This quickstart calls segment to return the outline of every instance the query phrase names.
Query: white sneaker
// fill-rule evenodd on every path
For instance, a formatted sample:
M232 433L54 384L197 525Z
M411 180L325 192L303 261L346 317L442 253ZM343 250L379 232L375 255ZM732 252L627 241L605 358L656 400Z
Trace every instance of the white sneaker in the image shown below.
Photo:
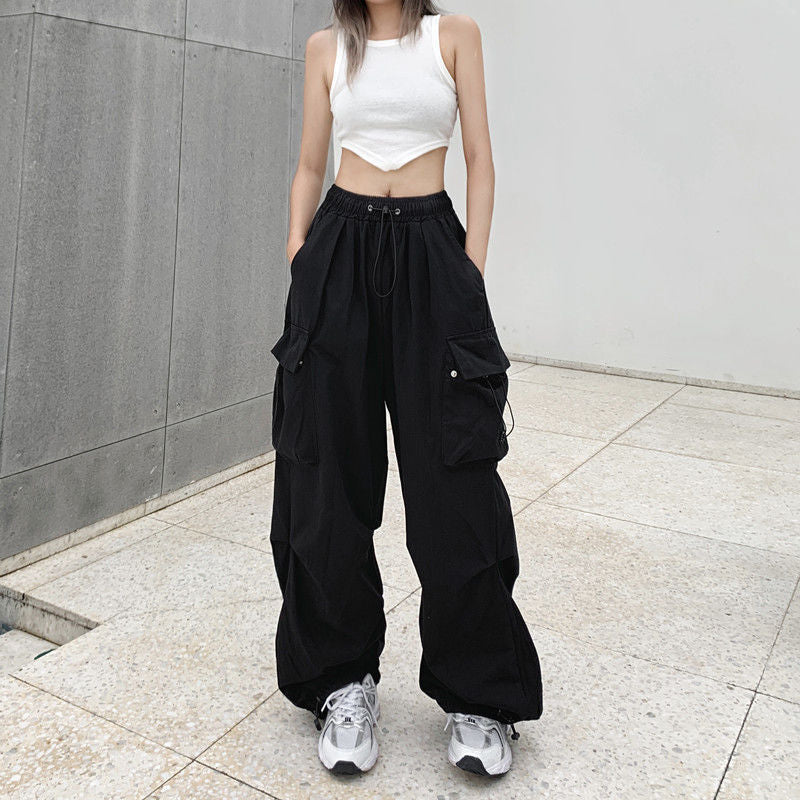
M498 775L508 771L512 761L511 745L508 739L508 732L511 726L494 719L474 714L456 712L447 714L444 730L452 723L451 737L448 746L448 759L450 763L472 773L483 775Z
M375 731L380 712L377 688L371 673L367 673L361 682L354 681L329 694L321 709L329 708L318 742L318 754L325 767L337 774L352 774L369 770L376 762L378 754L378 743Z

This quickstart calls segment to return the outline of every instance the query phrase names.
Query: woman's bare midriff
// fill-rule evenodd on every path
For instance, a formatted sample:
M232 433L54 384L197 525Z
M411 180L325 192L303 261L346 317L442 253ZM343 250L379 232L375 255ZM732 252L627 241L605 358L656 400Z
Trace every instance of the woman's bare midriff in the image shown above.
M342 146L339 167L334 181L340 188L360 194L400 197L422 195L438 192L444 188L444 167L447 148L441 147L418 156L396 170L384 171Z

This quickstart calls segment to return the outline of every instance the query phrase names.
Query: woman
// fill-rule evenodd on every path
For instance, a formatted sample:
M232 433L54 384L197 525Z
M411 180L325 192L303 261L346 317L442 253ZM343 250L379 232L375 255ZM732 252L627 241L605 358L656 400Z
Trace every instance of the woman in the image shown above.
M292 184L290 233L287 247L291 276L283 333L271 350L277 359L271 434L276 455L271 547L284 598L275 635L279 689L294 705L314 711L321 762L337 774L369 770L377 758L379 660L386 630L381 579L371 538L381 522L387 472L386 407L390 416L406 514L406 542L421 584L419 685L447 714L449 762L477 774L499 774L510 769L509 729L519 737L512 723L542 715L541 679L536 649L511 592L519 567L512 511L496 464L508 451L504 418L510 364L499 342L482 280L493 202L494 176L486 114L480 32L473 19L463 15L441 16L427 0L334 0L334 25L310 35L306 47L303 132L298 167ZM459 111L468 171L468 234L443 186L444 160ZM318 208L332 123L342 147L338 173Z

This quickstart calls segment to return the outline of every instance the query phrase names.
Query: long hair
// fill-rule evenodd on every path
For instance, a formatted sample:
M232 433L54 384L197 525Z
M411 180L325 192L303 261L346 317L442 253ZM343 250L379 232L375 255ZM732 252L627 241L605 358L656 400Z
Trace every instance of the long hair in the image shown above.
M340 30L344 35L344 41L347 60L346 81L350 83L362 65L367 46L366 42L369 37L369 16L365 0L333 0L333 20L331 27L336 35ZM419 33L419 22L424 15L443 13L432 0L403 0L400 30L401 47L405 36L415 39Z

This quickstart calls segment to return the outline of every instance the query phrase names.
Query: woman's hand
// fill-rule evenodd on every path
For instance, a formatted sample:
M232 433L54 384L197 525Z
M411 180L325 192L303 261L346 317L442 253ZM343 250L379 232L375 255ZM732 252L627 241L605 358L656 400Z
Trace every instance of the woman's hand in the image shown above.
M484 272L485 266L485 261L479 261L477 257L472 256L469 251L465 248L466 255L473 263L481 274L481 276L485 278Z
M290 238L287 243L286 250L286 254L290 264L293 261L294 257L300 248L304 243L304 239L294 238Z

